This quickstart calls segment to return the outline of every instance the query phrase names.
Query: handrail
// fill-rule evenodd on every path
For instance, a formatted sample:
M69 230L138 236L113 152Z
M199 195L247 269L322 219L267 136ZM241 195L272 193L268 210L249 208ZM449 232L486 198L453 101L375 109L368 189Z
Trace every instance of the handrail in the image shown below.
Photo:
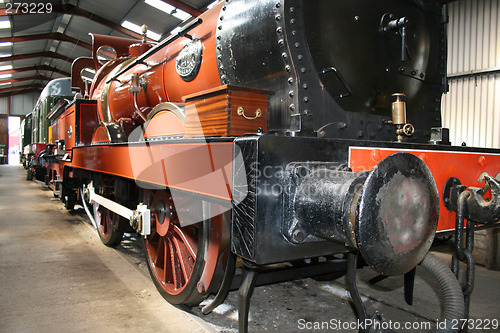
M180 37L185 37L192 38L187 32L191 30L202 23L202 19L198 18L174 35L172 35L143 54L135 59L134 61L114 75L114 76L106 81L107 84L114 80L118 80L116 78L136 65L140 63L143 63L146 58L157 52Z

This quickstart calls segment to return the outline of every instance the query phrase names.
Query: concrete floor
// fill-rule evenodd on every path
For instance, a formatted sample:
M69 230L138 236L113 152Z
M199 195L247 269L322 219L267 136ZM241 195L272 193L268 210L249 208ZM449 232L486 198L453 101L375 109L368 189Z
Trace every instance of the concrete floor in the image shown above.
M51 200L52 194L36 183L24 180L25 172L21 166L9 166L1 165L0 173L0 332L216 332L212 328L197 317L180 310L165 302L156 290L151 280L114 250L103 246L95 232L65 210L59 201Z
M140 243L132 234L116 249L110 249L101 244L99 239L82 210L71 213L64 209L63 205L37 183L24 180L24 170L19 166L0 166L0 332L86 332L91 331L126 332L237 332L237 292L231 292L225 302L209 315L202 315L199 307L187 312L174 307L163 300L156 290L147 272ZM327 282L310 279L304 279L255 288L250 311L250 332L322 332L325 330L305 330L304 323L353 322L356 318L342 279ZM410 307L404 304L402 278L395 277L385 280L373 287L366 282L377 274L369 269L358 270L358 284L369 313L381 312L385 320L417 322L431 321L439 317L440 301L435 292L435 288L427 273L417 270L415 305ZM478 320L500 320L500 272L476 267L476 283L472 299L471 318ZM433 252L448 263L450 242L437 244ZM470 332L492 332L499 330L484 330L470 330ZM341 328L340 332L355 331Z

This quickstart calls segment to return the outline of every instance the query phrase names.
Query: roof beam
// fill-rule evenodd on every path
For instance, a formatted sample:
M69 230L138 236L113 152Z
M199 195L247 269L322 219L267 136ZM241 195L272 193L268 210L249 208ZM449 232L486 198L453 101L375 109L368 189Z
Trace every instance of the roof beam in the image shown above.
M54 13L59 13L80 16L101 24L115 30L138 39L142 39L142 35L136 33L130 30L125 28L120 25L105 18L90 12L79 7L71 4L63 4L61 5L54 5L52 11ZM8 14L6 9L0 9L0 16L17 15L24 15L28 14L21 11L13 12Z
M54 52L48 51L44 51L46 52L40 52L27 54L13 55L5 57L1 57L0 60L1 62L8 61L22 60L25 59L43 57L60 59L71 63L75 60L74 59L67 57L64 56Z
M32 85L34 84L31 85L17 86L6 88L0 89L0 94L7 94L12 95L14 94L25 93L33 91L40 91L43 87L42 85L38 84Z
M195 17L200 16L203 12L181 1L177 0L162 0L162 1L186 12Z
M46 76L30 76L28 77L16 78L5 80L0 80L0 84L9 83L19 82L33 80L43 80L48 81L52 80L52 79Z
M0 70L0 74L10 74L29 71L49 71L63 75L69 77L70 73L66 72L54 67L46 65L42 65L38 66L34 66L4 70Z
M22 36L4 37L0 38L0 42L21 42L37 40L48 39L60 41L74 43L72 44L78 45L92 51L92 44L77 39L64 34L59 33L55 32L50 32L52 33L47 33L30 35Z
M0 97L12 96L14 95L25 94L33 92L41 93L42 89L41 87L38 88L34 88L28 89L18 90L7 92L0 93Z

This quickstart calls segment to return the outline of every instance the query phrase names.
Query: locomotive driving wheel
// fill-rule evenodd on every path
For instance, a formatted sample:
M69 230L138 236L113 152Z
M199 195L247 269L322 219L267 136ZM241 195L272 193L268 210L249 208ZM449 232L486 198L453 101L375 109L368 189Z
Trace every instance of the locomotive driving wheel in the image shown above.
M93 214L99 236L103 244L110 247L115 247L120 244L123 237L123 234L127 226L127 222L124 218L95 202L93 204ZM98 178L95 180L96 186L96 190L99 195L115 200L113 193L113 187L109 186L102 178Z
M122 239L125 227L125 224L121 221L122 217L109 210L102 206L98 203L94 202L93 207L94 218L97 226L97 230L100 238L103 244L110 247L115 247L120 244Z
M205 228L207 221L186 226L181 226L170 192L164 190L152 191L147 189L143 193L143 201L151 209L151 234L143 239L146 259L150 274L158 290L167 301L173 304L183 304L191 306L199 304L205 297L205 290L199 290L199 282L202 277L207 264L207 258L215 256L217 261L219 249L215 251L209 249L208 243L210 238ZM208 254L204 252L208 249Z

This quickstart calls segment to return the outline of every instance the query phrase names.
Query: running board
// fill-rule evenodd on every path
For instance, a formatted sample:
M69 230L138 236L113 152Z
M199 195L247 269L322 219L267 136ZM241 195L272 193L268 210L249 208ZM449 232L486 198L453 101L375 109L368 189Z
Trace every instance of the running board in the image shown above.
M151 231L150 216L150 211L146 204L139 203L136 210L132 210L118 203L95 193L95 189L92 182L84 188L84 195L91 204L95 202L109 210L129 220L132 227L140 234L145 236L150 235Z

